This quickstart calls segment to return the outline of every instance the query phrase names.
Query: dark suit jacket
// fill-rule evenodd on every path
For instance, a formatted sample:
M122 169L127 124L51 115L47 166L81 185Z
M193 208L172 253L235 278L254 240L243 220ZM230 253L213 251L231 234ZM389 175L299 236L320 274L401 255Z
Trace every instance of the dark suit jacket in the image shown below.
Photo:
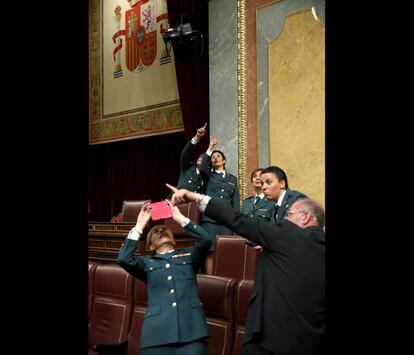
M200 171L205 187L205 194L218 199L223 203L233 208L238 211L240 210L240 202L237 178L226 171L225 177L223 179L222 175L210 170L208 166L210 161L211 157L206 154L203 158L200 167ZM219 224L220 223L210 218L203 213L201 216L201 221Z
M271 223L275 224L274 214L275 216L275 202L263 198L255 204L254 203L255 196L251 196L246 198L243 202L242 212L246 215L253 218L259 218Z
M263 247L249 304L244 343L254 340L264 348L280 355L318 355L325 330L325 235L322 229L318 227L311 227L304 229L285 219L273 225L258 219L251 218L223 205L216 199L212 198L206 207L205 214L231 229L236 233Z
M277 219L278 221L282 220L285 216L291 205L297 200L301 198L305 198L308 197L304 194L300 192L293 190L287 189L281 205L278 210L277 215Z
M195 164L192 161L192 154L194 147L190 140L185 146L182 151L180 157L180 175L179 180L177 184L177 188L180 189L184 188L190 191L197 192L204 192L203 186L203 182L200 175L197 173ZM166 197L171 199L172 192Z
M140 348L144 348L174 343L187 343L208 336L208 330L206 320L198 292L196 274L200 266L204 264L206 256L212 243L211 238L198 224L191 222L185 228L195 239L194 247L182 250L175 250L173 253L135 256L137 241L127 238L119 251L118 262L127 272L147 283L148 297L148 306L145 313L141 336Z

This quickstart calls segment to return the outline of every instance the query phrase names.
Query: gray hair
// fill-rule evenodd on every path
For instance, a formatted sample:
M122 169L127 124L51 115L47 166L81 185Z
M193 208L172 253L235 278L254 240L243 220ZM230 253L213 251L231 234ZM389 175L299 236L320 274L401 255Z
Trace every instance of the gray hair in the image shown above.
M309 198L302 198L295 201L295 203L300 201L301 205L301 209L302 209L311 214L317 223L319 227L324 227L325 223L325 212L321 204Z

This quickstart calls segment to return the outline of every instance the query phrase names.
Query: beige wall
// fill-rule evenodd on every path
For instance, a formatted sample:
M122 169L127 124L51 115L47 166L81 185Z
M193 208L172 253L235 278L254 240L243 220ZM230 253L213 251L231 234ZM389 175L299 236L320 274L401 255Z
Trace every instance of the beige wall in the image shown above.
M279 166L284 169L288 176L290 189L298 190L325 204L325 44L325 28L316 21L310 9L287 17L281 34L269 45L269 136L270 164Z

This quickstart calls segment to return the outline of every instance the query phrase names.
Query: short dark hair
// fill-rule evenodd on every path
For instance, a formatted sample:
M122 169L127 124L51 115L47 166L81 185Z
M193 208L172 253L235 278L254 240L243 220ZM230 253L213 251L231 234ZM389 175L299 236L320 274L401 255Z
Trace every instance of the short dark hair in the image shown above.
M253 179L253 178L256 172L264 170L262 168L258 168L256 169L251 173L250 180L252 183Z
M213 150L210 156L210 163L209 165L211 169L212 167L211 162L211 158L214 153L220 153L222 156L223 160L226 160L225 156L223 152L219 150ZM225 167L225 162L223 165L224 169Z
M263 169L261 173L261 175L265 174L266 173L271 173L275 175L278 179L280 181L284 180L286 189L288 189L288 181L286 173L280 168L276 166L270 166L268 167Z

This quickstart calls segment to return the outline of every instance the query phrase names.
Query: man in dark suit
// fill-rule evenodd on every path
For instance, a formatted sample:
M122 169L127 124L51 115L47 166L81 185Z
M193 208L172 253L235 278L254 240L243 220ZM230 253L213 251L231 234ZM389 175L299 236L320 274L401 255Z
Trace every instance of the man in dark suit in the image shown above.
M270 166L262 170L261 174L262 186L262 190L266 198L275 202L276 202L274 219L277 221L283 220L289 207L298 199L308 197L301 192L296 191L288 189L288 181L286 173L280 168L276 166ZM271 185L272 197L268 192L270 189Z
M177 184L177 188L184 188L190 191L199 192L203 192L203 181L201 178L199 170L200 166L204 153L200 154L195 164L193 163L192 158L192 154L195 146L204 135L205 136L207 123L204 126L197 129L196 135L185 145L181 153L180 158L180 173L179 180ZM170 193L167 198L169 199L172 194Z
M322 206L309 198L297 199L285 213L285 218L273 224L249 217L224 205L216 198L183 190L178 190L168 185L174 192L171 202L175 205L195 200L205 214L230 228L238 234L262 246L263 250L255 277L255 282L250 299L243 346L243 355L320 355L325 329L325 235L323 230L325 215ZM279 181L265 182L265 194L268 199L275 201L279 198Z
M173 220L182 225L195 240L194 247L178 251L174 250L175 241L172 232L163 225L156 225L147 233L147 249L155 253L151 255L134 256L138 241L151 216L150 209L146 203L141 210L138 216L136 225L129 233L119 252L118 263L133 276L139 278L147 284L148 296L148 304L145 314L141 334L141 342L140 346L142 355L165 355L184 354L207 355L206 340L208 329L206 320L198 292L196 273L204 262L212 242L209 236L201 227L182 215L177 207L172 207Z

